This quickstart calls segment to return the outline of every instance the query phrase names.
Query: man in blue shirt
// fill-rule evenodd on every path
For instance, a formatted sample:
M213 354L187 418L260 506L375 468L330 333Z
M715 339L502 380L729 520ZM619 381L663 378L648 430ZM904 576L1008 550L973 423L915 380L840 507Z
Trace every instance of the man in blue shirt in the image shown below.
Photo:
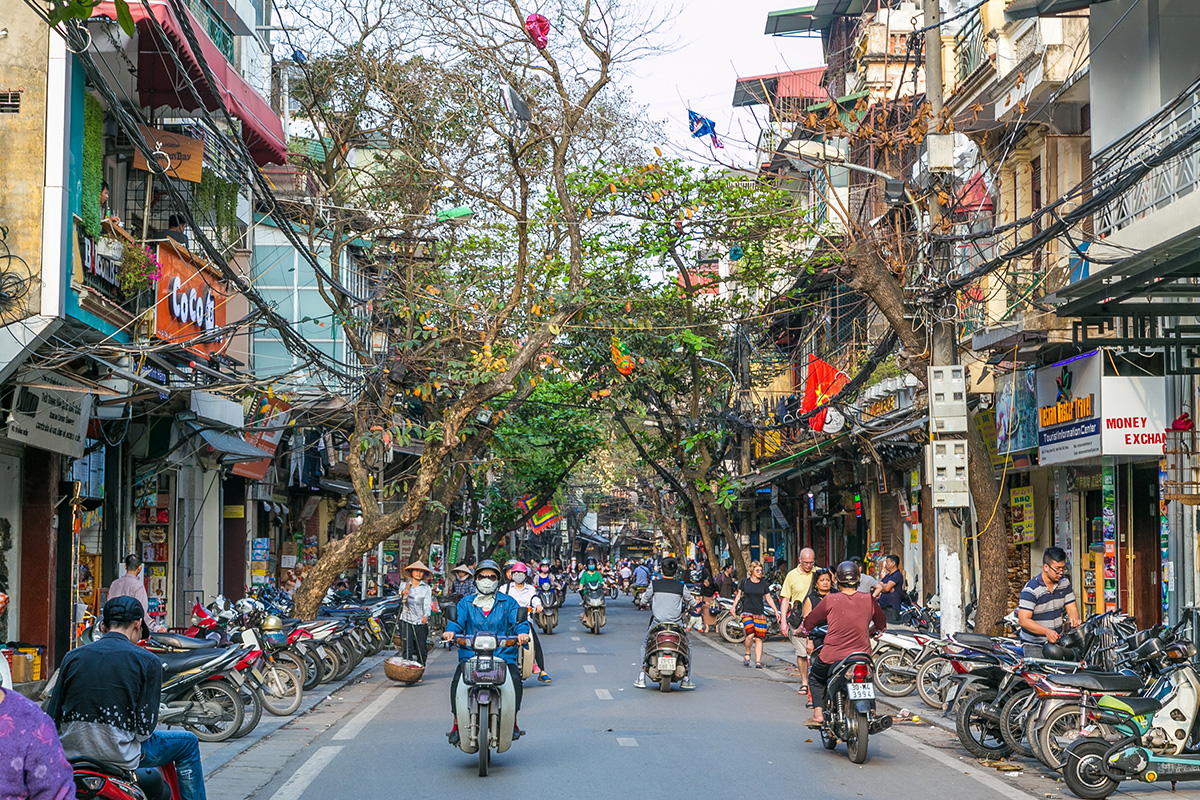
M899 622L899 614L904 593L904 577L899 567L900 558L893 553L884 558L883 574L876 587L879 605L883 609L888 623L895 624Z
M443 639L450 642L456 635L473 636L480 633L490 633L500 637L516 636L521 646L530 640L530 626L522 613L523 609L512 597L498 592L501 573L499 566L493 560L483 560L475 569L475 595L458 601L456 619L448 621ZM523 734L516 722L516 713L520 710L523 692L521 676L518 667L518 648L512 645L496 649L494 656L506 661L515 693L514 740ZM452 680L450 690L452 714L456 713L457 689L462 679L464 662L476 655L471 648L459 646L459 663ZM448 735L451 744L457 745L460 740L456 715L453 729Z
M1065 576L1066 554L1062 548L1050 547L1044 551L1042 568L1039 574L1031 579L1021 591L1017 613L1020 629L1020 638L1023 643L1035 645L1057 642L1062 632L1064 612L1072 627L1080 625L1080 618L1075 598L1069 579Z
M651 571L645 562L639 562L635 568L633 574L633 581L635 586L640 586L644 588L649 586L651 578Z

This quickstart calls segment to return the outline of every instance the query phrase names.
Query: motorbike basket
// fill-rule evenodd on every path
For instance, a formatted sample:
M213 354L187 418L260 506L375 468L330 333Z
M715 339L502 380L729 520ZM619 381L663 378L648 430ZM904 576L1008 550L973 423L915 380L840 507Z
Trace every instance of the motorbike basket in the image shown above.
M506 668L505 661L498 659L471 659L464 669L464 677L467 683L472 685L479 684L498 684L503 681Z

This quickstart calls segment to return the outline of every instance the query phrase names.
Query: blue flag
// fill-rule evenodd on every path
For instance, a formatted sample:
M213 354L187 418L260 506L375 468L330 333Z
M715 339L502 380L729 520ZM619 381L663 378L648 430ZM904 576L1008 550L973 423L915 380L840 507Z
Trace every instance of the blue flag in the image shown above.
M723 148L723 145L719 139L715 130L715 123L711 120L689 109L688 113L690 130L694 138L710 137L712 145L717 148Z

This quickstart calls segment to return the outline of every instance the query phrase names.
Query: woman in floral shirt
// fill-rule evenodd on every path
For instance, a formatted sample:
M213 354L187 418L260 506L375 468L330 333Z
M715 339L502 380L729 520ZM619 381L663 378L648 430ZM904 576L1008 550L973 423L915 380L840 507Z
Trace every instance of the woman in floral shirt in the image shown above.
M72 770L65 757L53 721L33 703L14 691L0 689L0 755L0 800L67 800L76 796Z

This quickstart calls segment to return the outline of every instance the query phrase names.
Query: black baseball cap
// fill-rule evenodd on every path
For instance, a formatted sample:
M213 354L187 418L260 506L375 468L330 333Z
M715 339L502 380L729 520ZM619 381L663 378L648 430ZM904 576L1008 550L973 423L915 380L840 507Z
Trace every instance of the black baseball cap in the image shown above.
M121 596L108 600L105 604L102 611L102 620L104 624L126 624L136 621L141 621L144 616L144 610L141 604L136 598L128 596Z

